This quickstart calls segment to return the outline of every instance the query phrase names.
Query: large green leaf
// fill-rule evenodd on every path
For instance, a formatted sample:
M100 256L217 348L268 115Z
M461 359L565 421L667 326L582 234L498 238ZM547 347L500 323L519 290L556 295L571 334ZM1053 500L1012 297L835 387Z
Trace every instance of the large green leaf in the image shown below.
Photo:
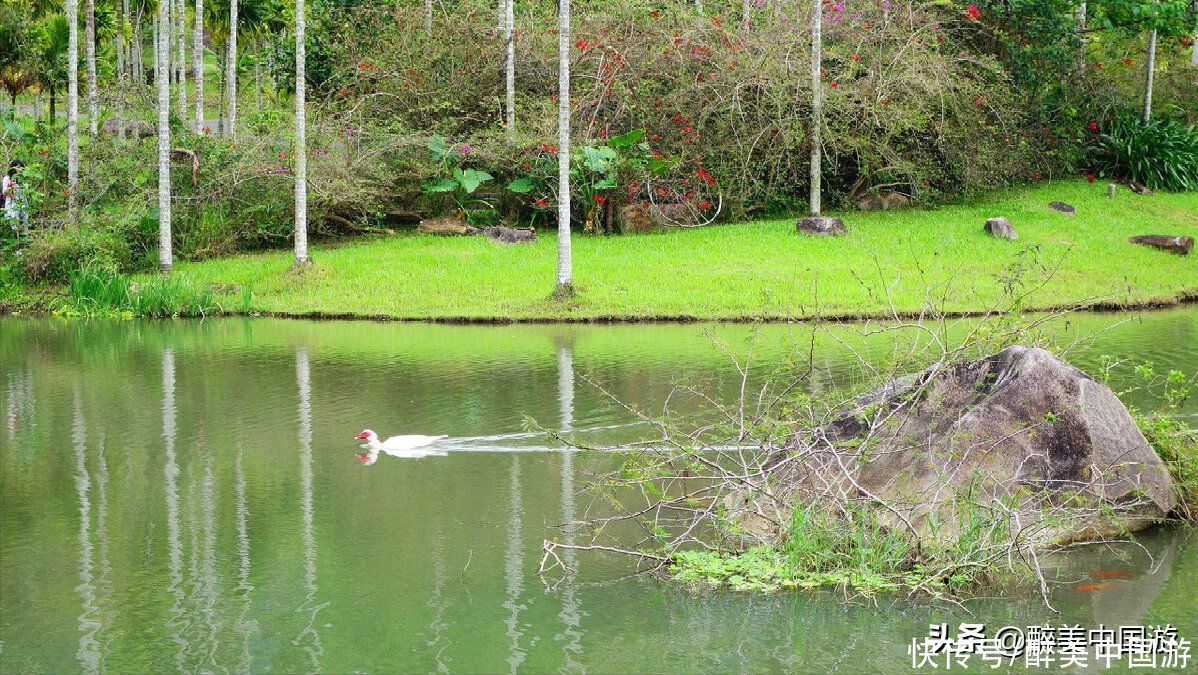
M644 136L644 129L633 129L625 133L611 137L608 142L611 147L621 149L631 147L640 142Z
M512 181L508 184L507 189L512 192L520 194L526 194L532 192L535 186L533 179L529 177L523 177Z
M434 135L428 139L427 146L434 161L439 162L445 158L449 152L449 148L447 140L444 136Z
M492 180L493 176L488 173L474 169L468 169L464 170L458 169L455 174L460 182L463 190L467 194L471 194L484 182Z
M439 179L432 179L425 182L422 186L423 191L427 193L439 193L452 192L456 190L458 186L458 182L450 178L443 178Z

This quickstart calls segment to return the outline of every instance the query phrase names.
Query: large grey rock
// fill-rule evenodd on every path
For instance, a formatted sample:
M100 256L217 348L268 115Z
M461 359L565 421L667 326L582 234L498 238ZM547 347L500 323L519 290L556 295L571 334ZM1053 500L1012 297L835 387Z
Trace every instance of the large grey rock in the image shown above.
M1187 255L1192 251L1194 244L1194 238L1189 236L1157 235L1141 235L1129 238L1129 242L1142 245L1153 247L1179 255Z
M797 220L796 228L799 233L812 235L827 236L836 236L846 233L847 229L841 219L830 217L805 217Z
M1058 515L1063 526L1050 528L1051 539L1075 539L1106 536L1124 530L1138 530L1166 516L1179 505L1168 470L1138 428L1125 407L1110 389L1046 350L1012 346L989 357L926 371L884 393L868 415L844 418L832 430L839 439L861 438L870 420L883 419L865 442L875 448L858 463L856 479L861 488L885 499L910 518L919 521L931 513L951 509L963 488L985 500L1015 499L1026 512L1025 525L1033 522L1045 511L1073 499L1080 512ZM1109 518L1098 515L1103 505L1113 506Z
M1002 514L1024 530L1026 541L1057 543L1102 538L1138 530L1169 515L1178 505L1178 497L1167 469L1112 390L1045 350L1014 346L982 359L943 365L899 379L854 401L853 413L837 418L813 438L799 437L778 457L772 490L787 506L827 502L830 508L868 496L888 505L878 512L889 526L924 537L950 537L971 517L962 505L964 497L982 515ZM768 539L771 529L750 513L737 514L749 532Z
M1017 240L1018 236L1013 226L1008 219L1001 217L995 217L987 220L984 227L987 232L993 236L1010 240Z

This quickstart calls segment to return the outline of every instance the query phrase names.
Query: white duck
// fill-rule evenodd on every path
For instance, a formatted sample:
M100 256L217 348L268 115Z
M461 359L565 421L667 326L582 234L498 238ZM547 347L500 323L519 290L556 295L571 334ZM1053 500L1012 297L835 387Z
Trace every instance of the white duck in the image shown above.
M405 435L389 437L385 440L380 440L377 434L373 430L367 429L356 436L355 440L367 441L359 447L369 450L367 454L357 455L365 465L373 464L377 459L380 452L399 458L412 459L417 459L429 456L443 456L447 454L444 450L439 450L427 447L447 437L447 435L432 436L422 435Z

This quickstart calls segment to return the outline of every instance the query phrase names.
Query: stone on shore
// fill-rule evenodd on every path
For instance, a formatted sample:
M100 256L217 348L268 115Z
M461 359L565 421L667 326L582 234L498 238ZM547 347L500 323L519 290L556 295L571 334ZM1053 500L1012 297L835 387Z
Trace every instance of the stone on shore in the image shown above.
M987 220L984 227L989 234L996 237L1014 241L1018 239L1017 233L1009 220L1003 217L995 217Z
M418 226L418 232L424 234L447 235L462 235L475 234L478 230L456 216L441 216L421 220Z
M820 217L806 217L798 219L796 226L797 231L802 234L822 236L837 236L846 233L847 229L841 219L830 217Z
M1155 235L1140 235L1129 238L1129 242L1160 249L1178 255L1187 255L1192 251L1194 244L1194 238L1189 236Z
M482 228L482 233L495 241L506 244L517 243L529 243L536 241L535 230L531 228L513 228L505 226Z
M1058 201L1053 201L1048 204L1049 208L1065 214L1069 216L1074 216L1076 212L1073 206L1064 202Z

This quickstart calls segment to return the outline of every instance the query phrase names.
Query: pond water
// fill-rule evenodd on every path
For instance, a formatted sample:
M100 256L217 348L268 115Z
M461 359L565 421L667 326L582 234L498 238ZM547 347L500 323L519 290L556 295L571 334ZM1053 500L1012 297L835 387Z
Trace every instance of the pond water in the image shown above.
M1032 589L1013 590L1008 598L968 602L974 616L948 606L893 597L848 603L831 591L766 597L711 592L695 594L654 579L624 577L626 561L594 554L571 558L579 572L550 587L535 575L543 539L560 536L556 525L580 517L586 505L578 491L591 469L612 465L611 455L577 454L530 430L527 420L574 433L591 444L637 439L646 430L591 382L623 401L657 411L680 378L690 378L717 400L729 400L740 386L735 369L717 341L739 355L754 345L754 366L763 377L811 351L818 388L849 385L860 372L854 352L871 361L887 358L891 336L861 337L859 326L839 326L813 340L807 325L466 326L237 319L194 321L69 321L47 318L4 318L0 328L0 672L218 670L368 672L907 670L910 639L926 635L928 622L980 621L988 626L1075 623L1085 626L1172 623L1189 639L1198 639L1198 537L1179 529L1159 529L1140 537L1156 565L1135 547L1083 549L1054 562L1053 615ZM1103 354L1194 372L1198 369L1198 307L1148 313L1076 315L1051 326L1063 345L1084 337L1069 359L1094 373ZM362 466L352 437L366 426L388 434L450 434L446 456ZM1097 591L1081 591L1099 570L1120 572ZM1152 406L1151 393L1125 393L1128 403ZM1185 412L1198 423L1198 404L1190 402Z

